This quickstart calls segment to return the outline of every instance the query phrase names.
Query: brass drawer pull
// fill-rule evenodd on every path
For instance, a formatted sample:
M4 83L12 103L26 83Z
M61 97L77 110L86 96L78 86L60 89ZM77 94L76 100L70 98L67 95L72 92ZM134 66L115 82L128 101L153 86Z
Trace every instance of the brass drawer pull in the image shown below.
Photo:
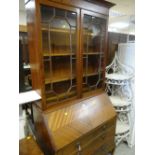
M107 153L107 145L104 146L100 149L103 151L105 152L103 153ZM108 155L109 155L109 154L108 153Z
M77 155L81 155L81 153L82 149L80 144L79 141L76 145L78 150Z
M106 123L103 127L103 131L104 130L107 128L107 124Z
M101 137L103 141L105 139L106 135L103 135Z

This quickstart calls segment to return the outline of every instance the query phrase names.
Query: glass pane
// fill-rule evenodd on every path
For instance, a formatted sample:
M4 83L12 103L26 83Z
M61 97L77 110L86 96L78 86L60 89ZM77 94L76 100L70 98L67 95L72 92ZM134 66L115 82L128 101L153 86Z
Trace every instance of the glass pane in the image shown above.
M48 103L57 102L64 100L70 97L72 97L76 95L76 77L75 73L76 69L75 63L76 65L76 26L77 14L74 12L69 11L61 9L53 8L54 7L41 6L42 32L42 50L44 58L45 83L46 99Z
M84 37L83 47L84 51L83 49L83 91L89 91L94 90L100 88L102 88L103 80L103 67L104 47L104 43L106 20L101 18L95 17L88 15L84 15L84 19L83 30L84 34L83 39Z

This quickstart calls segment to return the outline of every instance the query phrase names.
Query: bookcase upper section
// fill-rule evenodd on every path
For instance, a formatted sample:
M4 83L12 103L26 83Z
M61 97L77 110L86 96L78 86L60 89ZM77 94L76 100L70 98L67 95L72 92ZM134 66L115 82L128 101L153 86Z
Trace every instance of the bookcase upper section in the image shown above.
M70 100L73 100L87 96L94 96L96 92L100 92L104 90L105 66L107 46L107 29L109 8L111 3L99 1L93 1L93 3L88 1L58 0L31 0L26 3L29 46L31 71L32 77L32 83L33 89L37 90L42 97L42 102L38 105L44 110L56 104L62 104ZM98 5L102 3L104 5Z

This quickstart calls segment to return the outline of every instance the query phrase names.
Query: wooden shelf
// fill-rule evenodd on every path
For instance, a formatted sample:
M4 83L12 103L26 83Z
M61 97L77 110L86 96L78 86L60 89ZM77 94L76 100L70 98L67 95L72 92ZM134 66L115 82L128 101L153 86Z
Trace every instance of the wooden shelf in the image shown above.
M69 97L75 95L76 93L76 91L72 91L68 93L64 93L62 93L57 96L53 96L51 93L51 97L47 97L46 100L48 102L52 102L53 99L53 101L57 100L57 98L58 96L60 100L61 99L65 97L66 97L66 95L67 94L68 97L69 95Z
M87 52L89 53L85 52L84 51L83 55L99 55L101 53L97 52ZM103 53L102 52L102 54L103 54Z
M57 82L61 82L69 80L71 80L71 79L69 75L67 75L62 77L58 76L55 76L52 78L45 78L45 84L56 83ZM88 75L84 74L83 73L83 77L88 76L93 76L98 75L98 72L94 72L90 73L86 74ZM75 79L75 75L74 74L72 79ZM49 75L47 76L49 77ZM102 72L102 71L101 70L101 72Z
M53 78L46 78L45 80L45 84L48 84L53 83L66 81L71 79L70 76L59 77L61 76L57 77L56 76ZM76 78L75 77L75 75L74 75L72 79Z
M75 56L76 54L75 53L65 52L63 53L43 53L43 56L54 56L52 57L57 56L68 56L72 55ZM100 55L100 53L98 52L94 53L96 52L90 52L86 53L83 53L83 55ZM102 53L101 55L103 55Z
M83 73L83 77L88 76L93 76L98 74L98 72L94 72L90 73L86 74L88 75L84 74Z
M95 90L89 91L90 90L86 87L83 87L83 97L94 96L95 96L104 92L105 91L101 88L99 88Z
M42 27L41 30L44 31L56 32L63 33L70 33L70 30L68 29L60 28L62 29L58 28L54 28L50 29ZM72 29L71 33L76 33L76 29Z
M54 56L52 57L57 56L65 56L76 55L74 53L66 52L62 53L44 53L43 56Z
M93 36L95 34L88 32L86 33L84 33L84 35Z
M87 30L85 30L83 34L86 35L91 36L99 36L101 34L97 34L97 35L95 33L91 32L87 32ZM105 32L104 30L103 32Z
M42 27L41 30L44 31L56 32L63 33L70 33L70 29L58 28L53 28L49 29L45 27ZM97 35L96 35L92 32L84 32L84 35L93 36L99 36ZM72 29L71 33L75 33L76 31L76 29Z
M60 52L56 52L56 51L52 53L48 52L43 52L43 56L66 56L75 55L75 53L72 53L68 51ZM84 52L83 55L100 55L100 53L103 58L103 53L97 52ZM61 51L63 51L62 49Z
M58 28L52 28L50 29L43 27L42 26L41 30L44 31L56 32L63 33L70 33L70 29ZM93 34L95 33L89 32L84 32L84 35L95 36L97 36ZM75 33L76 31L76 29L72 29L71 33ZM74 31L73 32L73 30L74 30Z

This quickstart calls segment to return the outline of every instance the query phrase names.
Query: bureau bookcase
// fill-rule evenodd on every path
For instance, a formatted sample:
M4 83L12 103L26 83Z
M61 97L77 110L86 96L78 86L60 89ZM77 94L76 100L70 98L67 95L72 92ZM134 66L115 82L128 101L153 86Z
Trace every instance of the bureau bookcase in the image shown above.
M27 20L28 37L29 43L30 61L32 80L32 86L40 95L42 99L34 107L37 114L40 108L40 112L38 115L44 117L44 111L49 111L52 113L60 108L66 108L74 104L78 104L95 96L95 98L98 105L101 101L99 96L101 95L105 96L104 91L105 70L107 50L107 33L108 23L109 9L114 4L101 0L26 0ZM112 107L110 117L115 117L112 106L109 107ZM69 113L64 111L62 111L66 117ZM70 109L74 114L76 109ZM54 133L54 128L52 128L50 133ZM47 122L49 122L50 117L47 117ZM68 144L67 143L63 143L62 147ZM37 117L34 118L37 125ZM48 125L44 128L50 128ZM108 121L108 117L104 120ZM60 113L59 118L62 117ZM50 142L55 140L49 140ZM109 104L111 104L108 99ZM81 102L77 103L77 101ZM46 137L48 137L47 133ZM54 148L54 146L50 145Z

